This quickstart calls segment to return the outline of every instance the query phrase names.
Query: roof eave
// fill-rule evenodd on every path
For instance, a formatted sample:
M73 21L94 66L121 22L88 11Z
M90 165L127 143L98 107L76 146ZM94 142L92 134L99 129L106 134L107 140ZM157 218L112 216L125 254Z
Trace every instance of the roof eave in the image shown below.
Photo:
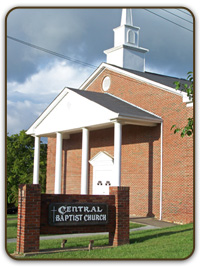
M143 117L142 118L137 117L133 117L121 115L119 115L116 117L111 119L112 123L113 122L117 121L122 123L123 124L127 124L136 125L152 127L156 126L162 122L164 121L160 118L151 118L151 119Z

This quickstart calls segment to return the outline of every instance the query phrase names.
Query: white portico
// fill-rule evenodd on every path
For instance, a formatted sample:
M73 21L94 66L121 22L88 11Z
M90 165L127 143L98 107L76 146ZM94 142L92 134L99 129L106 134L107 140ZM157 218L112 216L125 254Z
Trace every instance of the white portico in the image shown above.
M29 129L26 133L35 136L34 176L33 183L39 183L39 147L40 137L56 137L56 152L55 175L55 179L54 194L61 194L62 150L63 139L70 139L70 134L82 132L82 163L80 167L81 169L81 194L88 194L88 189L89 139L89 132L95 130L113 127L114 133L114 150L113 181L116 186L121 186L121 157L122 131L123 125L130 124L148 126L154 126L161 122L161 118L139 108L125 101L107 93L100 93L85 91L69 88L65 88L60 94L41 115Z

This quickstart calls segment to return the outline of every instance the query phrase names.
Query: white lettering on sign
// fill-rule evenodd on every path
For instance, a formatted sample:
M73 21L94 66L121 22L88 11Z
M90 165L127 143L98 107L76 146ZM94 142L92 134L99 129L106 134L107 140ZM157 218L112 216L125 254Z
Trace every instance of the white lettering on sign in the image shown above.
M49 223L52 225L64 225L83 224L81 225L88 224L97 224L101 223L104 224L108 222L107 205L108 204L94 204L90 203L86 204L79 205L81 204L77 204L67 203L69 204L61 203L53 203L49 205Z
M97 215L85 215L84 217L84 221L106 221L107 219L106 215L104 214L105 215L101 215L95 214Z
M62 222L73 221L77 222L78 221L82 221L82 216L84 215L80 214L78 215L56 215L56 222Z
M104 210L102 209L98 206L96 207L97 206L92 206L90 209L88 206L82 207L84 206L61 206L58 210L59 213L63 215L66 213L77 212L88 212L88 213L92 212L90 213L95 212L101 212Z

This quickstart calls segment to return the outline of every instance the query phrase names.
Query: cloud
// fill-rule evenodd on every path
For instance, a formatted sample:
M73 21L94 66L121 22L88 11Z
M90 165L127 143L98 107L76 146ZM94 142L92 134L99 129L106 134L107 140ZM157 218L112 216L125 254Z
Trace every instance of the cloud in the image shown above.
M74 65L70 66L67 62L63 61L59 61L55 60L56 61L51 62L43 67L39 67L37 73L27 78L24 83L12 82L8 82L8 92L15 92L37 96L39 94L40 96L50 94L58 94L64 87L68 86L78 88L81 84L88 76L92 71L92 69L82 67L78 67Z
M119 25L121 9L72 9L68 8L64 9L19 9L14 10L9 14L7 22L7 33L8 35L24 41L64 55L92 64L98 61L98 65L107 59L103 51L113 46L113 28ZM7 55L8 77L9 81L15 81L24 82L27 76L30 76L37 72L37 66L41 64L45 65L55 57L49 54L14 41L9 39L8 38Z
M40 103L36 104L30 101L24 100L26 101L19 101L15 102L11 101L8 101L7 106L8 110L7 115L7 132L10 134L18 133L19 132L23 129L27 129L31 124L37 117L40 114L43 107L43 103Z
M37 73L26 79L24 83L14 82L8 82L7 86L8 90L7 113L7 131L11 134L18 132L23 129L27 129L37 118L61 91L66 87L71 87L78 88L91 73L92 69L87 68L83 67L71 66L66 63L67 62L57 60L50 63L43 68L39 68Z

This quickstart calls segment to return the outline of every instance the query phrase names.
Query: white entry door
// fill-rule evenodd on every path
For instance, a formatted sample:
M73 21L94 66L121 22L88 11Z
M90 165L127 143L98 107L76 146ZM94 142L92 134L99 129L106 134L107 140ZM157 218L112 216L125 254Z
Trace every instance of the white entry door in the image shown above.
M93 180L93 194L102 195L108 195L109 193L109 186L113 185L112 184L112 171L111 169L109 170L95 170Z
M93 194L96 195L109 195L109 187L114 185L113 174L113 157L107 153L105 152L100 152L97 154L89 161L90 163L93 167Z

